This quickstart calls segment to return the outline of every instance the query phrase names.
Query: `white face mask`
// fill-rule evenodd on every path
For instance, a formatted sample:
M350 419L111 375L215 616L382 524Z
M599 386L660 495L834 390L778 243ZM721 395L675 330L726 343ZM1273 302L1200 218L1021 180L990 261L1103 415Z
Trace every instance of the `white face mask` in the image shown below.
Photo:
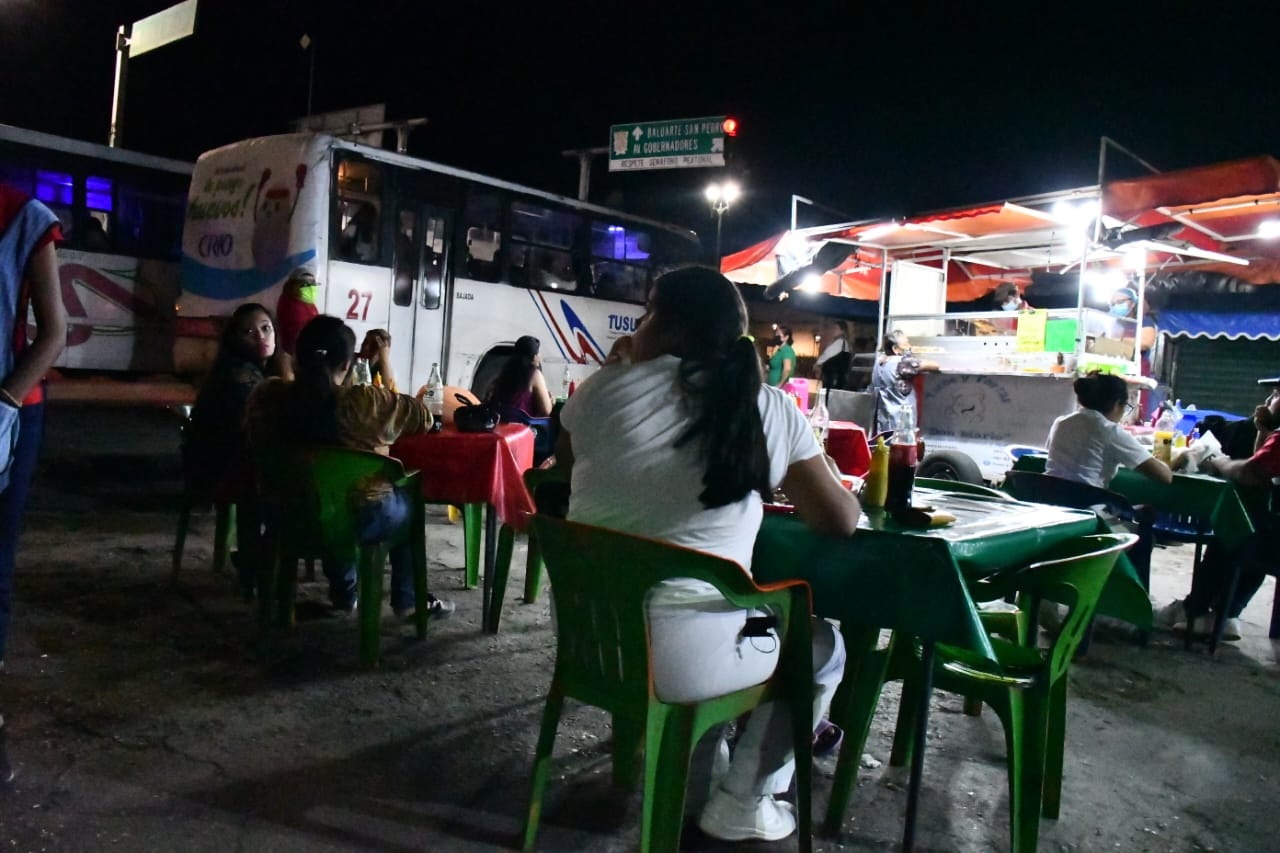
M1014 311L1018 309L1019 305L1018 300L1014 299L1005 302L1001 307L1003 311Z

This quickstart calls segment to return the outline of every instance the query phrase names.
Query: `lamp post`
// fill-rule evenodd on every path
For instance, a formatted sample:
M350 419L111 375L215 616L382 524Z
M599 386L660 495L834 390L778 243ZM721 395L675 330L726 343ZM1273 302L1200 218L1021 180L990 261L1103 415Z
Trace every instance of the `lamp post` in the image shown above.
M730 180L709 184L705 191L706 198L710 202L717 219L715 247L715 256L718 269L721 259L721 230L723 214L740 195L741 191L737 183Z

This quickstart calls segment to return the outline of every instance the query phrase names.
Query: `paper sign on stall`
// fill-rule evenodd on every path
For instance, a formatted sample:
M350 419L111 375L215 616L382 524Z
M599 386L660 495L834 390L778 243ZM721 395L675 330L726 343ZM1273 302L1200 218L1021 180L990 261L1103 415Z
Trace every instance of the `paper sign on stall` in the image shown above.
M1075 319L1060 318L1049 320L1046 326L1044 351L1049 352L1071 353L1075 351L1075 341L1077 324Z
M1016 351L1020 353L1036 353L1045 351L1045 338L1048 313L1046 309L1037 309L1020 312L1018 316L1017 330Z

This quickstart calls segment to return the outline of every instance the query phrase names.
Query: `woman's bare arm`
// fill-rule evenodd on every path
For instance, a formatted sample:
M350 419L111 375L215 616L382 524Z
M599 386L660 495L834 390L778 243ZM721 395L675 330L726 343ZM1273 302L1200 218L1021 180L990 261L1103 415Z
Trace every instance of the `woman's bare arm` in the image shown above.
M856 530L861 508L856 497L843 485L835 474L825 455L821 454L793 464L788 468L781 487L795 508L797 516L809 527L819 533L835 536L850 536Z
M20 401L40 382L65 347L66 335L66 322L61 299L54 242L48 242L31 256L26 269L26 277L31 287L31 305L35 316L36 328L35 338L20 356L13 370L0 384L4 390Z

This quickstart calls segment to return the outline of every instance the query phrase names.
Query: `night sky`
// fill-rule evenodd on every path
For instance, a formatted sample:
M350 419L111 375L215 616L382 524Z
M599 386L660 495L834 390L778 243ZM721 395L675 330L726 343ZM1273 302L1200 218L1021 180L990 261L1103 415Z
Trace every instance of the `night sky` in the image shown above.
M315 39L314 111L386 102L388 118L429 117L430 123L411 136L410 153L570 195L576 193L577 165L559 155L564 149L605 145L611 123L729 114L741 122L727 169L747 193L725 218L725 250L733 250L786 227L791 193L809 197L831 209L801 208L803 224L896 215L1091 184L1096 180L1099 137L1105 133L1164 170L1265 153L1280 154L1279 54L1274 47L1280 3L1128 3L909 4L837 3L739 3L358 2L346 13L320 12L318 3L202 0L196 34L131 62L125 114L125 147L182 158L243 137L281 132L306 111L309 56L297 43L303 32ZM171 0L0 0L1 122L105 143L110 107L115 27L165 8ZM726 170L682 170L609 176L601 158L592 177L592 199L668 219L710 235L715 225L700 189ZM1116 162L1115 176L1134 174L1133 165Z

